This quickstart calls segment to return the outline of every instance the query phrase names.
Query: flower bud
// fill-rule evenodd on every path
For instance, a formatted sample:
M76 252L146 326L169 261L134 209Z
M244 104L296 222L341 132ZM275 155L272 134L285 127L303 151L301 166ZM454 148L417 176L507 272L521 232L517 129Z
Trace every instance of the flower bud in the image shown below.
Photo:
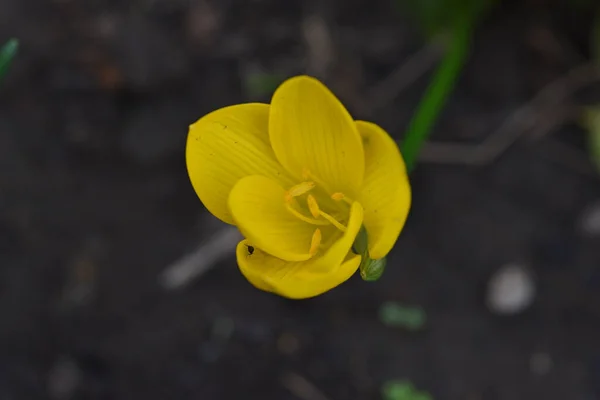
M375 260L370 258L366 255L363 255L363 259L360 265L360 274L363 280L368 281L375 281L379 279L382 275L385 269L387 261L385 257L380 259Z

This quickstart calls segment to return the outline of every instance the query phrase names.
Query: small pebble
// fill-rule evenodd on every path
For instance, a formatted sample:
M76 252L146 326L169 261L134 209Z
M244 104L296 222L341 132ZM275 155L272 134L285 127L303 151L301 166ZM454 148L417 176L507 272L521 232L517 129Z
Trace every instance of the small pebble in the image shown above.
M493 313L504 315L510 315L520 313L529 307L533 302L535 295L535 285L531 275L523 266L516 264L508 264L498 269L489 281L486 296L486 305Z

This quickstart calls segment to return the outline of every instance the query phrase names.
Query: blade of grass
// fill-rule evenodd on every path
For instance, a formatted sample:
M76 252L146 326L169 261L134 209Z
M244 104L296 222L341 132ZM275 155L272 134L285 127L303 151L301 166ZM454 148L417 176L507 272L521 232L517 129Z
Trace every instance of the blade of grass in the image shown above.
M437 68L429 85L419 104L416 112L411 120L404 140L402 144L401 149L408 171L412 171L420 150L430 133L449 96L453 89L467 57L471 41L472 21L468 18L458 19L453 30L448 50Z
M17 52L19 43L18 40L13 38L8 41L0 50L0 82L8 70L10 64Z

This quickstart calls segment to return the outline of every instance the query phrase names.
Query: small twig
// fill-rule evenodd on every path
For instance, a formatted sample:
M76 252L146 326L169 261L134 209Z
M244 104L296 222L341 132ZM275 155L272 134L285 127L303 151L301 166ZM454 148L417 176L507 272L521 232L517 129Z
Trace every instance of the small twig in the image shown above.
M420 155L420 161L434 163L484 165L492 162L505 151L522 135L532 130L542 122L542 118L546 118L555 123L544 123L545 131L536 130L536 137L542 137L564 121L564 119L549 117L556 114L560 105L578 89L600 79L600 70L594 62L577 66L560 78L550 83L540 90L535 97L520 107L497 129L482 143L475 145L467 145L448 143L428 143L424 146Z
M370 100L365 103L369 105L371 113L376 111L388 105L404 91L407 87L425 74L440 59L443 54L444 48L442 39L440 38L434 40L428 45L422 48L414 54L405 62L398 66L398 68L385 78L380 81L365 95Z
M526 131L534 126L536 120L530 102L518 109L496 130L481 144L473 145L449 143L430 142L425 144L419 155L419 162L451 164L484 165L492 161L512 144Z
M293 372L286 372L281 378L282 385L298 398L302 400L329 400L329 398L319 389L313 384L305 378Z
M525 139L528 142L535 142L547 136L556 128L568 122L576 119L581 113L579 108L568 105L560 105L552 109L550 109L543 113L543 118L538 118L537 122L528 133Z
M209 270L225 257L234 255L236 245L243 238L236 227L227 226L223 228L214 235L207 241L203 243L191 253L185 256L169 266L163 271L159 278L159 282L165 289L170 290L177 289L187 284L192 280L201 276Z

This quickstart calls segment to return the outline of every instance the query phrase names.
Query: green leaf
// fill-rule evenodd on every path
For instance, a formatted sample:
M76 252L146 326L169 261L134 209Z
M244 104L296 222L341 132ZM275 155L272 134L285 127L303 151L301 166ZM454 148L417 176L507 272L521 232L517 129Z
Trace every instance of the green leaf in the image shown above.
M449 46L445 55L438 67L409 124L401 149L408 171L412 171L418 155L423 145L429 136L435 123L455 85L467 57L474 29L481 20L499 0L395 0L400 7L409 10L422 26L429 37L437 37L444 34L449 36Z
M2 79L8 70L11 63L17 52L19 43L18 40L13 38L8 41L0 50L0 79Z
M419 330L423 328L426 322L426 314L424 310L418 307L408 307L395 302L387 302L382 304L379 310L379 316L382 323L388 326L404 328L413 331Z
M416 162L419 153L423 145L429 136L435 123L455 85L467 56L471 40L472 26L470 21L458 22L452 34L452 38L449 49L438 67L409 124L401 149L408 171L412 171Z

